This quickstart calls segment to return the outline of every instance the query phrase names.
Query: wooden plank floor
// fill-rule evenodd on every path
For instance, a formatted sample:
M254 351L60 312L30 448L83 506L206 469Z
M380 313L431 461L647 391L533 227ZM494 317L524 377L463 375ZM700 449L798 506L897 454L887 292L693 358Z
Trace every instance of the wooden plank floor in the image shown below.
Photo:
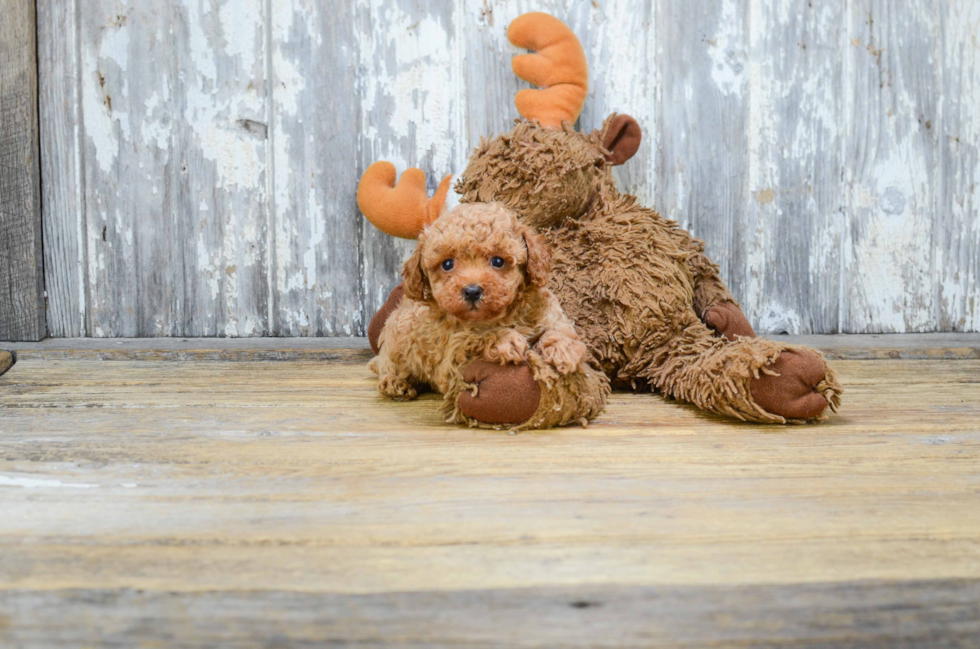
M980 365L972 342L912 359L834 361L846 391L843 410L820 426L778 427L733 423L651 395L615 394L606 413L591 426L517 435L447 426L438 419L435 396L402 405L377 396L363 348L319 349L304 345L210 349L82 345L21 346L18 363L0 379L0 646L272 646L338 644L418 646L474 644L517 646L975 646L980 635ZM882 356L860 348L857 357Z

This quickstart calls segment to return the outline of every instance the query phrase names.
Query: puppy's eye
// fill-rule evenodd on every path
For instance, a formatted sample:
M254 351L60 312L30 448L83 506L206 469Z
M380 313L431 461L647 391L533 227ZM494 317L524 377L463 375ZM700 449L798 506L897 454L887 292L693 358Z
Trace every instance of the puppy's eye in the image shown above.
M490 264L495 268L500 268L504 267L505 263L504 259L498 256L491 257Z
M451 271L454 266L454 259L445 259L441 264L441 268L445 271Z

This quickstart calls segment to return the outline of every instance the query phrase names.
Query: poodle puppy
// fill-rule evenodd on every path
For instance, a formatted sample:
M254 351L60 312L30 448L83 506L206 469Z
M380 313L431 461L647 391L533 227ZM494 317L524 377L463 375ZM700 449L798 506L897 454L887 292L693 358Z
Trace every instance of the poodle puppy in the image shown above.
M379 336L380 350L369 366L379 377L378 390L393 400L414 400L419 387L428 386L445 395L443 410L448 422L487 427L540 428L586 421L601 412L609 392L608 378L591 366L588 351L557 300L547 288L552 254L542 238L517 220L514 214L499 202L461 205L437 219L420 234L417 247L402 269L404 298L388 317ZM501 380L490 364L530 374L540 390L538 395L492 390L497 403L479 403L479 385L486 376Z

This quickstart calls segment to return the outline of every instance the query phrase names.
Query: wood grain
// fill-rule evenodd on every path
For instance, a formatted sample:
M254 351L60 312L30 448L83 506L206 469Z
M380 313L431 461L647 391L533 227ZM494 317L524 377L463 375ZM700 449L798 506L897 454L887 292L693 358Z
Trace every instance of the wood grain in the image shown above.
M465 641L498 644L560 645L687 644L692 645L887 644L896 640L962 646L977 630L977 585L980 581L980 521L974 516L980 451L980 361L842 361L835 363L846 390L844 409L820 426L782 427L739 424L651 395L614 394L607 412L590 426L518 435L448 426L440 421L436 397L398 404L381 399L365 366L338 362L198 362L47 360L26 355L0 381L0 612L0 641L42 646L113 637L124 643L167 636L189 646L237 641L248 647L274 635L285 640L431 645Z
M938 171L942 183L934 223L937 248L939 327L944 330L980 331L980 201L977 197L977 188L980 184L980 46L977 35L980 24L980 4L945 1L939 4L942 44L942 116L938 135L941 165Z
M9 624L0 634L9 644L42 648L105 643L113 645L158 644L207 648L219 640L226 646L322 645L327 638L337 643L376 646L452 647L489 644L513 647L705 647L714 646L795 647L972 646L980 628L980 582L973 580L940 580L907 583L857 582L793 585L711 586L566 586L498 590L436 591L367 594L301 593L287 591L169 592L120 589L0 592L0 604L8 613Z
M753 231L744 214L748 171L748 142L746 132L748 116L748 62L747 3L743 0L665 0L658 3L658 64L663 79L661 123L661 140L656 207L668 218L675 220L705 242L707 254L720 266L722 275L736 299L743 300L758 279L750 276L747 261L741 253ZM749 308L746 312L755 323L757 315Z
M45 306L44 302L38 119L38 91L35 16L34 3L23 0L3 0L0 4L0 59L3 63L0 69L0 340L37 340L46 336Z
M847 46L844 65L847 160L845 171L845 255L849 262L842 279L845 295L841 326L843 331L915 332L936 330L937 324L934 217L939 187L938 121L940 104L939 57L940 38L934 3L920 0L881 1L857 0L847 13Z
M82 149L87 277L89 298L87 331L94 336L173 335L178 329L180 298L183 284L182 255L175 211L177 158L170 128L176 81L172 17L169 2L120 7L116 0L86 0L77 13L81 64L79 81L82 122L79 135Z
M274 223L273 330L279 336L364 335L364 310L361 280L361 243L363 220L357 207L353 189L359 180L358 125L361 115L357 27L354 4L346 0L312 3L296 0L271 3L273 121L271 127L275 159Z
M354 203L356 181L368 164L380 159L425 170L432 190L445 173L460 172L478 139L511 128L514 93L527 85L512 74L506 25L523 11L547 11L566 21L581 39L590 65L589 93L578 127L589 131L615 110L636 116L645 135L639 155L615 172L621 186L700 236L754 325L761 333L980 331L980 234L975 198L980 91L975 35L978 16L971 2L857 0L851 4L748 0L543 0L412 0L309 3L305 0L171 0L138 7L109 0L40 0L38 16L46 289L51 333L58 336L359 336L394 284L412 243L389 238L364 222Z
M82 163L79 136L81 125L78 34L76 27L76 3L63 0L37 0L37 24L40 138L43 154L41 158L44 258L48 335L56 337L78 337L87 335L88 291L86 273L87 245L82 182Z
M269 226L268 125L269 114L265 0L186 0L169 2L172 18L172 118L167 125L171 146L174 192L172 214L166 215L154 237L157 241L180 240L181 246L165 245L162 250L179 250L177 274L172 289L164 272L151 277L151 291L173 293L176 311L172 322L162 318L163 335L218 336L270 336L267 231ZM164 260L156 260L154 269L167 268ZM162 335L144 330L140 335Z
M843 29L846 11L843 3L760 2L750 2L750 37L749 68L750 102L748 130L749 174L745 203L745 231L739 238L736 261L752 279L739 297L743 306L755 315L758 330L793 334L840 331L843 222L841 100Z

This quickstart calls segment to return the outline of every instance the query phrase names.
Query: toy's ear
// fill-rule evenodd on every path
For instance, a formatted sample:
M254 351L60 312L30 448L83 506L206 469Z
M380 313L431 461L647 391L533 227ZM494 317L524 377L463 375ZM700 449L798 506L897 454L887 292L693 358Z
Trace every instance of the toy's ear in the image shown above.
M528 254L526 269L527 277L531 284L538 287L546 286L550 277L552 253L550 247L542 236L525 227L523 237Z
M613 165L622 165L637 153L642 137L641 128L634 118L625 114L612 114L606 121L603 127L603 146L609 153L606 157L609 163Z
M431 290L428 278L422 266L422 251L424 240L424 235L419 235L419 242L411 256L405 263L402 270L404 295L410 299L417 301L425 301L431 297Z

